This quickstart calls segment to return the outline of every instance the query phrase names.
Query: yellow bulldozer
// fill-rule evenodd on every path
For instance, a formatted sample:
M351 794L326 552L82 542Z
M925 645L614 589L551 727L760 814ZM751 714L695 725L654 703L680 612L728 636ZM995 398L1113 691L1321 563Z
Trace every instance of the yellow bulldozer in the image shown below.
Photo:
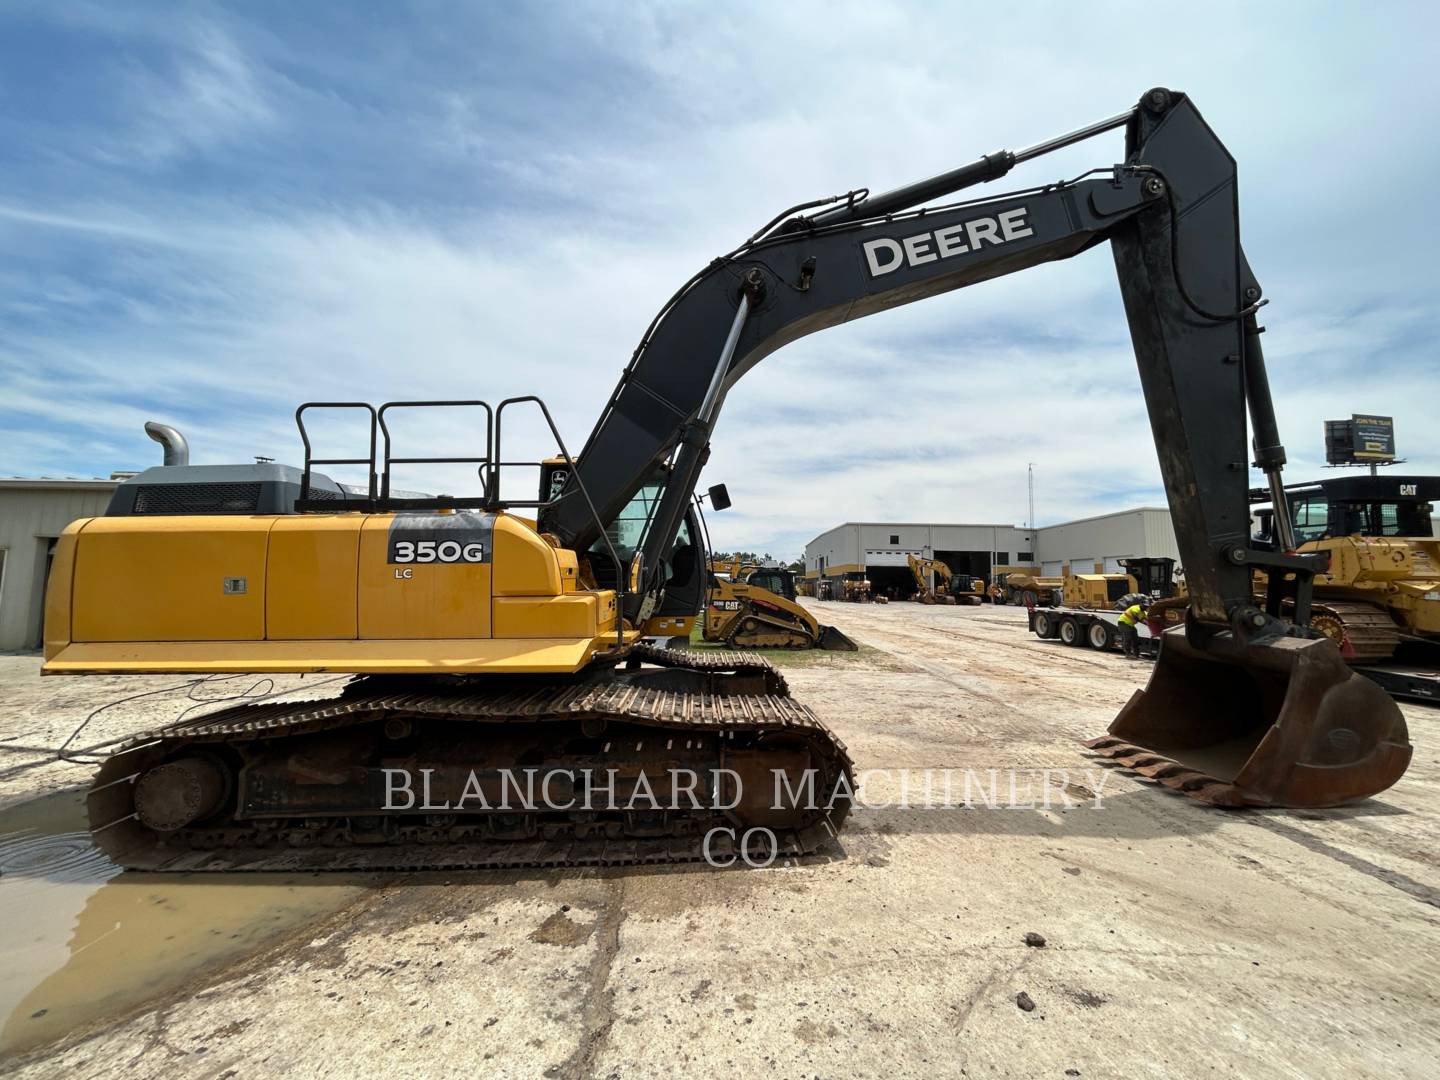
M1412 755L1403 714L1379 688L1345 666L1335 643L1306 624L1321 557L1251 542L1246 495L1247 421L1257 466L1278 490L1284 461L1256 317L1264 294L1240 241L1236 163L1187 94L1155 86L1118 114L1017 151L997 151L916 184L814 199L781 212L689 278L651 321L579 453L571 455L541 399L309 403L296 410L303 464L160 465L120 484L105 514L72 522L55 545L45 604L45 675L301 673L354 676L330 698L245 700L138 735L104 760L87 796L92 837L120 865L145 870L273 870L611 865L711 859L738 850L800 857L832 843L851 809L854 769L843 745L767 661L738 650L668 650L646 643L699 611L708 582L693 500L729 391L770 354L801 336L1110 245L1191 598L1185 625L1166 632L1152 676L1088 748L1157 783L1216 806L1337 806L1379 793L1401 777ZM1023 162L1119 131L1116 149L1073 180L965 201L955 193L998 179ZM393 440L390 422L400 409L468 408L467 442L449 457ZM503 481L519 456L505 437L524 413L539 414L564 459L520 497ZM400 491L395 468L422 462L465 463L479 473L474 491L433 495ZM343 409L363 425L364 444L317 448L304 420L319 409ZM1253 598L1254 569L1271 574L1263 608ZM1288 507L1276 506L1277 535L1289 539ZM350 485L328 474L334 465L362 474Z
M782 567L769 567L729 560L713 562L703 622L703 640L739 648L819 649L833 651L857 651L855 643L835 627L821 624L798 601L794 572Z
M915 599L922 604L967 605L979 605L986 594L986 585L984 579L978 576L955 574L943 560L923 558L907 553L907 565L911 572L917 588Z
M1298 552L1324 555L1327 569L1315 576L1309 623L1337 643L1343 656L1353 663L1387 661L1408 644L1440 646L1440 539L1433 536L1432 504L1440 495L1440 477L1356 475L1290 486L1285 489ZM1273 531L1273 505L1256 512L1262 538L1269 539ZM1257 490L1251 496L1269 500L1269 492ZM1262 588L1267 580L1262 574L1256 582Z

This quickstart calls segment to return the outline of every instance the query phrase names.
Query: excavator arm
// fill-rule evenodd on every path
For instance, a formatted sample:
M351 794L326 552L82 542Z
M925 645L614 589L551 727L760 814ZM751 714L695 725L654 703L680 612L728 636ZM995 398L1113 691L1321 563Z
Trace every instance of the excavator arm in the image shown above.
M952 574L947 564L940 560L920 558L913 555L907 555L907 563L918 588L923 591L931 590L930 574L934 572L937 586L941 589L948 589Z
M580 455L577 475L542 514L540 526L568 546L585 550L649 475L668 462L668 479L631 572L640 588L626 598L625 615L639 625L663 596L664 564L697 483L726 394L737 380L778 347L818 330L1075 255L1106 241L1110 243L1190 597L1187 625L1167 634L1155 672L1092 749L1175 788L1218 804L1333 805L1381 791L1403 773L1411 753L1403 719L1392 701L1345 667L1334 647L1307 628L1315 561L1296 553L1283 497L1276 496L1276 550L1251 543L1248 492L1247 411L1255 463L1281 495L1284 463L1255 315L1264 300L1241 247L1235 162L1185 94L1156 88L1125 113L1019 152L1000 151L941 176L876 196L863 192L794 208L691 278L654 318ZM970 201L920 206L1005 174L1016 164L1123 126L1125 159L1068 181ZM1267 571L1267 596L1258 604L1253 595L1253 568Z

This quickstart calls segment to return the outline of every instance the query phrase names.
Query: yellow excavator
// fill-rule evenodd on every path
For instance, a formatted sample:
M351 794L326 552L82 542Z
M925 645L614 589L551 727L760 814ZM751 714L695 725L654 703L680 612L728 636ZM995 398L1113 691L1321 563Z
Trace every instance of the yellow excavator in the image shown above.
M1285 502L1277 498L1275 549L1251 542L1245 461L1248 410L1256 465L1278 493L1284 462L1255 318L1263 295L1240 245L1235 163L1187 95L1157 87L1119 114L1020 151L998 151L938 176L876 195L863 189L791 207L689 278L653 319L580 453L571 456L542 401L313 402L297 410L303 465L158 466L120 484L105 515L73 522L56 544L46 603L45 675L265 672L354 674L334 698L245 701L138 736L105 760L87 797L92 834L103 851L128 868L189 870L577 865L704 859L750 837L773 854L805 855L831 843L851 807L852 764L842 744L763 659L734 650L668 650L645 645L659 623L698 612L706 582L692 500L728 390L770 353L805 334L1110 245L1191 598L1185 625L1166 632L1152 675L1090 749L1179 792L1218 806L1334 806L1370 796L1396 782L1412 754L1402 714L1384 693L1346 667L1334 642L1308 627L1317 557L1296 552ZM1066 181L963 201L955 193L1002 177L1019 164L1117 129L1125 133L1121 160ZM397 409L469 409L471 444L444 458L408 452L390 437ZM500 482L516 458L501 433L526 409L546 420L562 459L524 499ZM480 474L474 495L401 493L394 471L418 460L466 461ZM366 429L368 447L315 450L306 421L320 409L347 409ZM322 469L359 462L366 482L345 487ZM1263 603L1253 597L1254 570L1269 573Z
M706 641L741 648L819 649L833 651L857 651L856 644L835 627L821 624L798 601L793 572L781 567L765 567L731 560L713 563L703 623L703 636Z
M907 553L907 563L917 587L916 600L922 604L969 605L981 604L986 593L986 587L983 577L955 574L943 560L922 558Z

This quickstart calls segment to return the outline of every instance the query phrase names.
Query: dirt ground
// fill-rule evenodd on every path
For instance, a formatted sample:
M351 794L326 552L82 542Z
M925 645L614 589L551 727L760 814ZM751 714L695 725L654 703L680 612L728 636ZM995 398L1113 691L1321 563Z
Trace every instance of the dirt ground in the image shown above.
M28 871L70 891L50 915L21 903L11 868L0 877L0 911L15 948L27 947L30 919L59 921L61 948L24 954L38 978L4 1024L12 1052L0 1069L18 1076L401 1076L638 1077L683 1075L1065 1077L1433 1077L1440 1052L1439 710L1404 706L1417 754L1407 777L1380 797L1349 809L1314 812L1216 811L1099 765L1076 741L1102 732L1150 665L1033 639L1018 609L813 604L865 647L861 653L798 657L786 668L792 687L849 746L865 784L872 801L899 798L898 769L1020 776L1014 809L926 807L911 783L910 807L858 808L830 857L757 871L696 868L302 879L248 885L193 878L108 877L76 855L71 872ZM38 679L36 656L0 658L0 833L56 832L36 807L59 806L89 774L85 765L36 764L100 703L179 680ZM172 718L191 702L171 693L97 715L74 745L89 745ZM181 932L233 944L126 984ZM150 911L145 922L108 914L124 886ZM40 1024L66 1006L80 1019L39 1039ZM241 692L253 679L202 686L206 696Z

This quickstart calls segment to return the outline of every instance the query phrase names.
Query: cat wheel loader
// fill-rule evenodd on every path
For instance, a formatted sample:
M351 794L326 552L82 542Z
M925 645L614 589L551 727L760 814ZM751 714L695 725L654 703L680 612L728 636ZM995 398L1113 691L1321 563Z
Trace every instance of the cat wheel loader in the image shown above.
M297 411L304 465L159 466L121 484L106 515L74 522L57 542L46 604L45 674L319 672L355 675L338 697L242 702L138 736L107 758L87 798L92 836L113 859L129 868L206 870L607 864L701 859L738 833L763 833L779 855L818 851L845 823L852 764L842 744L768 663L738 652L654 649L641 641L657 621L697 612L705 563L690 505L728 390L770 353L805 334L1110 245L1191 598L1186 624L1165 633L1157 665L1092 750L1178 791L1215 805L1334 806L1381 792L1401 776L1412 754L1402 715L1383 691L1349 671L1335 643L1309 627L1318 556L1296 552L1286 502L1276 497L1276 550L1250 542L1245 461L1248 405L1256 463L1279 496L1284 462L1260 342L1261 289L1241 249L1235 163L1187 95L1156 87L1120 114L1019 151L997 151L939 176L876 195L863 189L791 207L687 280L652 320L581 452L571 456L539 398L431 403L316 402ZM471 409L473 444L460 456L478 471L476 494L412 496L394 491L393 466L416 460L389 437L394 410L424 406ZM1051 151L1123 129L1122 159L1067 180L965 200L956 195ZM499 480L511 462L501 428L524 408L545 417L564 462L538 499L512 500ZM313 453L303 418L320 406L348 408L368 426L369 448ZM321 468L358 459L369 483L345 488ZM1254 570L1269 574L1263 603L1253 597Z
M713 564L703 620L704 640L737 648L820 649L830 651L857 651L855 643L835 627L821 624L798 602L794 572L778 567L761 567L734 562Z

